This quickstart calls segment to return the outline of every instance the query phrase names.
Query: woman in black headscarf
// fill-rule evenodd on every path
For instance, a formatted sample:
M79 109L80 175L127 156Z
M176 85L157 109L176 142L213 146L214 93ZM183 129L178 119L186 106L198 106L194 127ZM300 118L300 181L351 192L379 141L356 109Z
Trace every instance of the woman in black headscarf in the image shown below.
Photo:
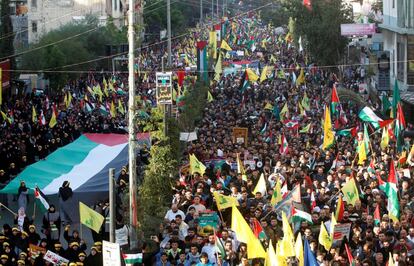
M18 189L18 205L19 209L22 208L25 210L27 209L27 205L29 200L28 192L29 193L28 189L24 181L21 181L20 185Z
M56 210L54 205L52 203L49 207L48 211L44 214L43 221L43 232L46 236L49 243L52 243L53 241L57 241L59 240L61 219L59 214Z
M63 186L59 188L59 195L60 211L60 215L62 222L63 226L67 225L72 223L72 220L70 216L71 211L70 211L73 207L71 203L72 195L73 197L73 192L71 188L70 189L70 185L69 181L64 181L62 185Z

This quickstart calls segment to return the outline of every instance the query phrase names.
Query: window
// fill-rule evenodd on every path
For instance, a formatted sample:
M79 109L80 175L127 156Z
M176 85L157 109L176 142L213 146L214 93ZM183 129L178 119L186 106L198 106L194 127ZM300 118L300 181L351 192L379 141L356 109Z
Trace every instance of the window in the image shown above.
M31 25L32 23L32 31L33 33L37 33L37 21L32 21Z
M404 82L404 78L405 58L405 44L401 42L397 42L397 79Z
M32 8L37 8L37 0L32 0L31 4Z

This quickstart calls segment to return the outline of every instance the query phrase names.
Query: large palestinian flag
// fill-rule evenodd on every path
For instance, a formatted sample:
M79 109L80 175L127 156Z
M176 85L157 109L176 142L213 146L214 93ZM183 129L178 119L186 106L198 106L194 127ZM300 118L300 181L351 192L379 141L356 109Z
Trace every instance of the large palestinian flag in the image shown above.
M122 166L126 165L128 160L128 136L116 134L84 134L73 142L57 150L51 154L44 160L39 161L29 166L7 185L0 193L17 193L21 180L25 181L28 188L33 189L37 186L45 195L57 194L63 182L67 180L74 192L104 192L109 190L108 177L108 168L115 168L117 172L121 170Z

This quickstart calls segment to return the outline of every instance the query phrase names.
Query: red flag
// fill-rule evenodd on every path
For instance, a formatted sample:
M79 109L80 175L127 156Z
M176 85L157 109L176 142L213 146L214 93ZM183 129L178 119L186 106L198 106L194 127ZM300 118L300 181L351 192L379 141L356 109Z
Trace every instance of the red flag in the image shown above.
M342 220L344 211L344 204L342 198L342 196L339 196L337 203L335 214L335 217L338 222L340 222Z
M253 222L252 227L253 225L253 232L255 236L259 239L266 239L266 236L260 223L257 219L254 219Z
M401 104L399 103L398 102L397 109L397 120L402 127L405 128L406 128L406 124L405 120L404 115Z
M311 10L312 6L311 5L311 0L303 0L303 5L309 10Z
M348 259L350 264L352 264L352 263L354 260L351 252L347 243L345 243L345 247Z
M178 83L180 87L183 85L183 81L185 77L185 71L181 70L179 70L178 72L177 70L177 75Z
M395 120L393 119L389 119L387 120L379 121L379 125L381 129L382 128L390 124Z
M388 183L392 183L396 185L397 185L397 179L395 171L394 161L392 160L391 159L390 166L390 167L388 179Z
M337 103L338 104L339 102L339 98L337 92L335 84L333 87L332 94L331 102L333 103Z

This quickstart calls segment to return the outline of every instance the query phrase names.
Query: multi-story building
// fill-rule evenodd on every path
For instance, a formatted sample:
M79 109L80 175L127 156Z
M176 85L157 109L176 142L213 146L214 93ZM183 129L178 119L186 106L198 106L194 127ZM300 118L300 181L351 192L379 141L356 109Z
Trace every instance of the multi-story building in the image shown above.
M378 26L382 29L385 52L389 50L390 56L390 74L391 84L394 84L396 78L398 82L400 90L405 90L414 91L414 4L413 0L383 0L383 23Z
M14 34L15 32L14 46L16 50L20 50L28 47L28 23L27 10L28 12L27 5L27 0L10 0L10 11L13 28Z
M28 4L28 39L30 43L38 41L41 36L68 23L84 19L88 15L93 15L98 17L100 23L104 24L110 15L113 18L115 23L120 26L123 22L124 6L122 3L126 0L27 0Z

